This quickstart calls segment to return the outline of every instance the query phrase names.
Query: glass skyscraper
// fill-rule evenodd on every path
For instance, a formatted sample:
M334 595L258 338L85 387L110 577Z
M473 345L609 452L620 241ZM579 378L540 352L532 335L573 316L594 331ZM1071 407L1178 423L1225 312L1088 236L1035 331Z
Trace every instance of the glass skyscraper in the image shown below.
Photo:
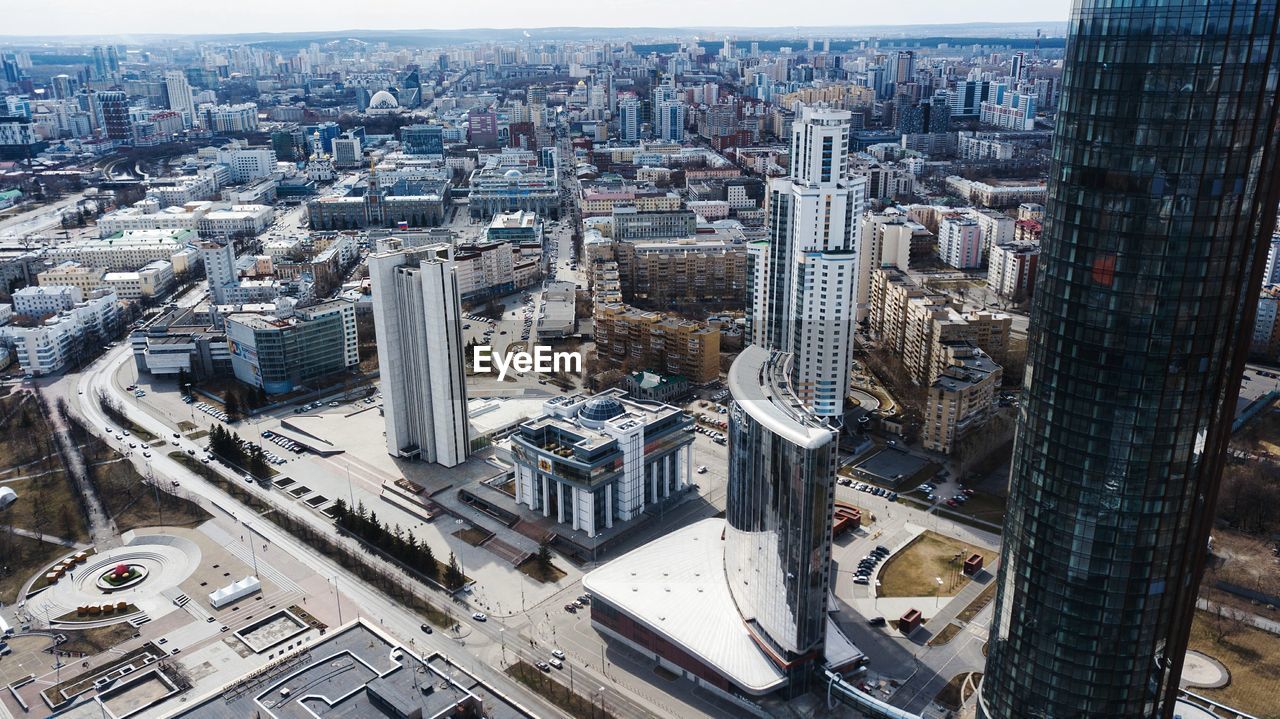
M1276 0L1076 0L1070 19L1041 259L1032 312L1025 402L1019 419L994 621L980 703L980 713L993 719L1171 717L1190 626L1265 257L1277 207L1277 109L1280 56Z

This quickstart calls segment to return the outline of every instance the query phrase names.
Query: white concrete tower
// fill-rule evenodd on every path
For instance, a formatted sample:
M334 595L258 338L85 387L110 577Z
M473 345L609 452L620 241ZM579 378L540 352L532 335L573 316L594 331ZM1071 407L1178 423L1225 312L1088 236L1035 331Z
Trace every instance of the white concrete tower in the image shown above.
M448 244L403 249L396 240L388 243L385 251L373 254L369 259L378 354L384 399L387 451L394 456L421 459L450 467L466 460L470 444L464 366L459 291Z

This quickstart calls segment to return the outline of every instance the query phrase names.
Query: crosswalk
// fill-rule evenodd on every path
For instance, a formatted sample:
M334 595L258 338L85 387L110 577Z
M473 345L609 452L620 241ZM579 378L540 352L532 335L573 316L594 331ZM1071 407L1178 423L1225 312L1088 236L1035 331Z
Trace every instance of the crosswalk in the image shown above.
M245 542L230 535L215 525L206 524L200 528L223 548L238 559L251 567L256 563L259 578L267 581L287 593L301 592L300 587L288 577L273 567L262 557L256 555ZM257 541L258 537L245 530L248 536L247 541Z

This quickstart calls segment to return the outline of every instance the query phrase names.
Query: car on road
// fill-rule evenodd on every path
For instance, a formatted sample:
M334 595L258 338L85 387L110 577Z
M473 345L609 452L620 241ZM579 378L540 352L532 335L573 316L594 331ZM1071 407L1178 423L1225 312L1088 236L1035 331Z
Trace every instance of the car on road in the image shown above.
M554 649L551 653L554 658L558 659L563 660L566 656L564 652L558 649Z
M704 465L700 465L697 469L697 473L699 474L703 474L707 472L708 468Z
M144 458L149 458L153 455L148 451L144 451L143 454Z
M550 671L551 667L548 663L543 661L539 661L536 665L541 671L548 672Z
M421 631L427 634L432 634L433 630L431 626L425 623L420 625Z
M175 439L179 439L180 438L180 434L176 432L174 433L172 433L172 435Z
M868 624L872 626L879 627L886 626L887 622L885 618L881 616L877 617L873 617L868 619Z
M481 622L487 621L487 615L481 612L476 612L472 614L473 620Z
M557 658L553 658L548 662L551 667L558 669L563 669L564 664L563 660Z

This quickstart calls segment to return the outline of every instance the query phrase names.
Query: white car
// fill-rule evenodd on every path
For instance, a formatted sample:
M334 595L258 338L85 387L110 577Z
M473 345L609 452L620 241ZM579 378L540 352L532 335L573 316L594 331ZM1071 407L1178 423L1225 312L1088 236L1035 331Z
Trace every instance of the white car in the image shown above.
M487 615L481 612L475 612L472 616L473 619L480 622L484 622L487 621Z

